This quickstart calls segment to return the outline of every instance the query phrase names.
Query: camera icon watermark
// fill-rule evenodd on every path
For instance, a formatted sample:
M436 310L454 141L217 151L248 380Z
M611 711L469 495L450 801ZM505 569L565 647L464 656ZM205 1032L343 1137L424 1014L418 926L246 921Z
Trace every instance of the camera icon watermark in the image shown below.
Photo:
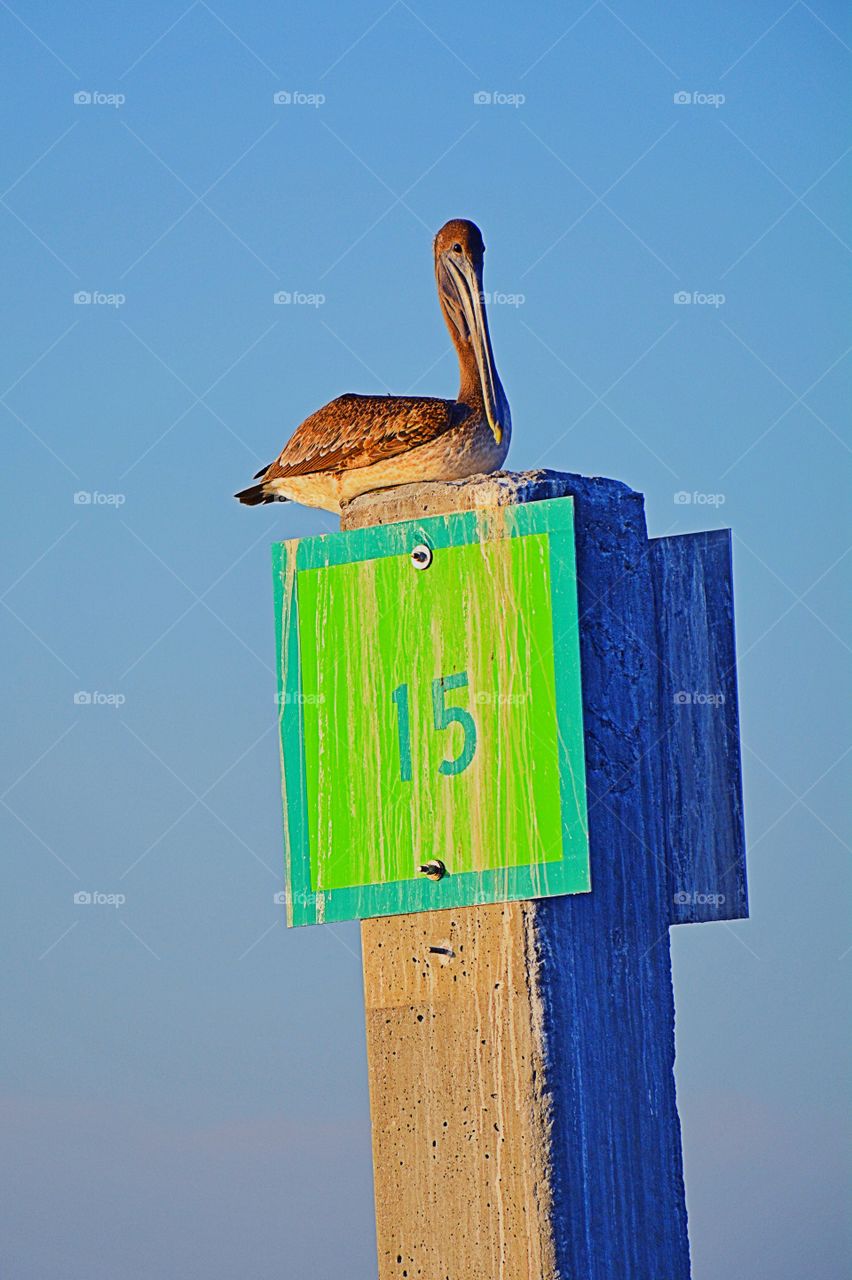
M126 495L119 493L105 493L98 491L76 491L73 496L73 504L79 506L104 506L116 508L123 506L126 500Z
M76 891L73 896L73 905L108 906L118 909L126 903L126 896L122 893L106 893L99 891Z
M296 90L291 91L281 90L273 93L273 103L278 106L287 105L308 106L316 109L324 105L327 99L323 93L307 93Z
M679 690L673 696L673 704L680 706L709 706L718 707L725 705L725 696L723 692L700 692L684 690Z
M706 293L699 291L689 291L681 290L673 293L673 302L677 305L711 306L717 309L726 304L726 295L722 293Z
M296 290L292 291L279 290L273 294L273 304L279 305L308 306L318 308L326 303L326 295L322 293L307 293Z
M721 493L706 493L695 491L691 492L685 491L678 491L673 494L673 501L675 505L703 505L720 507L726 502L726 495Z
M79 690L73 694L73 704L79 706L110 706L116 708L123 706L126 701L125 695L118 693L107 693L96 691Z
M473 104L477 106L495 105L512 107L516 109L522 106L526 101L526 95L519 92L509 93L501 91L485 91L481 90L473 93Z
M673 101L675 105L687 105L710 106L717 109L726 103L726 95L719 93L714 94L697 91L678 91L673 94Z
M122 293L108 293L100 291L88 291L82 290L74 293L73 300L74 305L110 306L117 309L126 303L126 295Z

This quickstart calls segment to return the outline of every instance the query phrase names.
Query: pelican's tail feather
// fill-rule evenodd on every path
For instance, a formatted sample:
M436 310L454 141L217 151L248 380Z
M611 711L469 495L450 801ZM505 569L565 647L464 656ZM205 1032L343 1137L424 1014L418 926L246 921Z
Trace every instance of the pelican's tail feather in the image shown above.
M263 483L259 483L250 486L234 495L240 503L251 506L288 500L277 493L268 491Z

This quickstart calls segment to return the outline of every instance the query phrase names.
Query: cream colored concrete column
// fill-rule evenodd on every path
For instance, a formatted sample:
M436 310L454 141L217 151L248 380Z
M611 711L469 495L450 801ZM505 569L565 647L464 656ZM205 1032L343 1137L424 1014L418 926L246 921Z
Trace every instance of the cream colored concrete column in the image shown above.
M364 920L362 938L380 1280L548 1280L556 1275L551 1213L549 1121L545 1096L534 928L535 903L526 901ZM344 529L523 501L532 486L538 497L550 496L543 473L478 477L454 484L412 485L366 495L349 504L341 517Z

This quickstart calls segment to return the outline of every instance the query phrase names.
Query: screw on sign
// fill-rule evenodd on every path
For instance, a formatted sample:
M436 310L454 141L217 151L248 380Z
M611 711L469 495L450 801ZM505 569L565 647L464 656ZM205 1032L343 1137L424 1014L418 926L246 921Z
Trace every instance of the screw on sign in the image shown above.
M421 543L414 547L411 553L411 559L415 569L422 570L426 569L431 565L433 557L432 551L430 547Z
M419 871L430 879L437 881L443 878L447 870L444 863L437 858L419 866Z

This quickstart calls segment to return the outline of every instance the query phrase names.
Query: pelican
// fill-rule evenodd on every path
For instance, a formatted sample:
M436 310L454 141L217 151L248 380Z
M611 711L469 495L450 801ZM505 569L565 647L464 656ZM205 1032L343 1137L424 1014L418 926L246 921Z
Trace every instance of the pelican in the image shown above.
M452 480L499 469L507 455L511 433L511 412L495 366L482 292L484 245L479 228L471 221L455 218L444 225L434 240L434 263L440 306L458 356L461 383L456 400L426 397L343 394L309 416L296 430L275 461L256 474L256 483L234 495L242 504L251 505L287 500L335 511L361 493L415 481Z

